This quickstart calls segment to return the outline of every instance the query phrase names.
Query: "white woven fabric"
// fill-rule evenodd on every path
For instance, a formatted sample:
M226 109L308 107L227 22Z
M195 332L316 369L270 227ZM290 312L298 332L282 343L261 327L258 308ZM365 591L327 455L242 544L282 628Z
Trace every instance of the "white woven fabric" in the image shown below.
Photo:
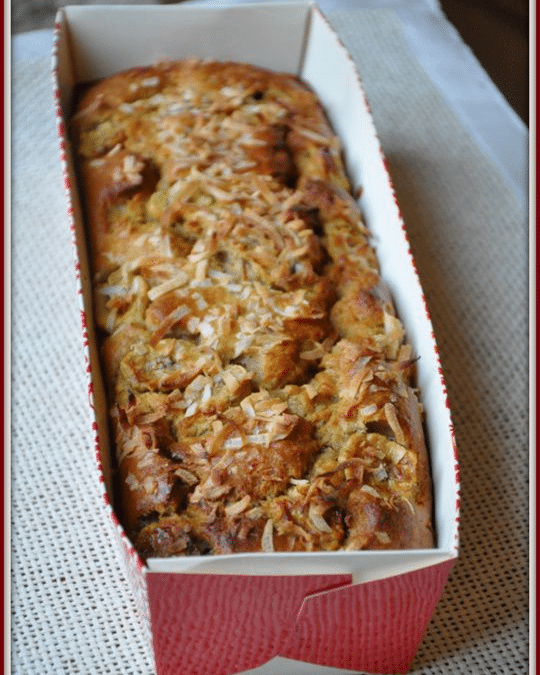
M392 12L348 11L330 17L359 66L415 254L439 342L460 450L463 500L461 554L412 668L415 675L518 674L528 671L528 502L527 221L508 186L469 138L409 52ZM152 675L153 660L101 506L94 465L71 238L67 220L56 135L49 59L16 64L13 77L12 285L12 527L11 644L12 672L18 675L71 674Z
M461 554L416 660L414 672L436 674L528 673L528 351L528 232L526 216L517 205L512 192L467 135L405 48L400 29L391 14L346 13L332 14L332 20L359 67L407 229L424 291L427 297L444 368L460 456L462 488Z

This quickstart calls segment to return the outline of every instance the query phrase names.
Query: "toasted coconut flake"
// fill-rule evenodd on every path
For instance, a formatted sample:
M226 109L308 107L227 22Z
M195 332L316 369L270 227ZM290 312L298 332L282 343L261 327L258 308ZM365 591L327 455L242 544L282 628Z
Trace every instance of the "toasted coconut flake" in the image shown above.
M246 350L250 348L253 343L253 337L248 335L239 335L237 339L234 352L234 358L236 358L246 351Z
M407 444L406 438L402 428L398 421L397 414L395 406L392 403L388 402L384 405L384 412L387 420L394 434L396 441L401 445L406 446Z
M397 360L402 363L407 363L409 366L409 362L412 362L412 352L413 354L412 345L407 344L403 344L400 348Z
M401 499L405 502L411 511L414 516L415 514L415 509L412 503L409 499L402 495L401 494Z
M206 258L196 263L195 272L195 281L203 281L206 277L208 266L208 261Z
M358 393L362 384L363 378L362 373L351 373L351 376L345 384L342 389L342 395L344 399L352 400L356 399Z
M151 476L147 476L144 480L142 484L144 489L147 494L155 494L158 489L158 482Z
M73 116L73 120L76 120L82 117L90 114L98 110L102 103L103 99L103 95L101 94L96 96L94 100L85 108L80 110Z
M359 357L355 363L354 368L355 372L361 371L367 366L370 361L372 357L369 355Z
M395 465L399 464L399 463L407 453L407 450L403 446L396 443L389 443L387 450L387 454Z
M222 421L218 419L212 421L212 433L216 435L221 433L224 429L224 425Z
M269 446L269 434L263 433L257 434L251 434L246 436L247 442L251 444Z
M241 292L243 288L240 284L229 283L228 285L227 283L227 290L231 292L236 294Z
M212 486L210 489L203 491L204 497L209 500L213 500L221 498L224 495L228 493L232 490L232 487L227 485L220 485L218 486Z
M241 449L244 445L244 439L239 436L234 436L226 439L223 443L223 447L228 450L231 449Z
M197 412L199 405L200 404L196 401L192 403L191 403L187 409L186 408L185 417L187 418L191 417Z
M209 269L208 276L218 281L222 282L226 285L231 282L232 278L230 274L220 271L221 270Z
M117 318L117 314L116 310L111 310L109 314L108 315L106 322L106 328L107 332L112 333L114 332L116 325Z
M176 308L166 317L165 321L169 323L171 322L175 323L179 321L189 314L191 310L190 310L189 306L182 304Z
M396 358L405 333L401 321L387 312L384 312L384 325L385 331L388 341L388 354L390 358Z
M198 329L201 335L205 338L212 337L215 335L215 331L212 325L208 321L204 320L199 322Z
M378 490L367 484L364 484L360 489L368 494L376 498L381 498L382 496Z
M249 418L253 418L257 415L256 414L255 410L249 399L250 398L245 398L240 402L240 406L241 408Z
M237 515L244 512L248 508L251 501L251 495L245 495L242 499L229 505L225 507L225 512L229 517Z
M209 401L212 395L212 390L211 386L208 382L204 387L203 392L201 398L201 403L205 403Z
M97 292L110 298L117 296L124 296L128 295L129 291L128 286L122 285L117 284L115 285L106 285L98 288Z
M257 394L250 396L257 414L257 415L266 418L278 417L287 410L288 406L286 402L271 399L267 392L263 390ZM279 424L286 424L297 418L289 415L291 419L287 420L284 415L282 420L278 421Z
M304 388L309 399L312 400L316 397L318 393L319 393L317 388L314 384L310 382L310 383L306 384Z
M297 417L290 415L281 415L272 420L268 431L269 443L273 443L273 442L286 439L292 432L296 425Z
M391 543L391 539L389 535L385 532L381 531L375 531L374 533L378 541L382 544L389 544Z
M117 143L106 155L107 157L111 157L117 154L122 149L122 145L119 143Z
M320 512L319 507L313 503L309 507L309 518L314 527L321 533L331 533L332 530Z
M148 296L149 300L153 301L165 294L178 288L186 284L188 280L188 275L181 271L178 274L159 285L154 287L148 291Z
M273 531L274 526L272 520L266 520L261 539L261 550L264 552L274 552Z
M239 382L233 373L229 370L226 369L222 371L221 376L228 390L232 394L234 394L240 386Z
M130 490L133 491L140 489L141 485L134 475L130 473L128 473L125 479L125 482Z
M161 419L166 415L166 410L162 409L154 412L143 415L137 418L137 422L142 426L144 425L148 425L152 424Z
M259 506L256 506L247 511L245 515L251 520L256 520L262 517L263 517L264 513L263 509Z
M299 354L299 357L304 360L316 360L321 358L325 355L325 351L322 346L323 345L319 345L312 349L304 351Z
M208 308L208 304L204 298L198 293L194 293L196 294L193 294L193 298L195 299L197 308L199 311L203 311Z
M334 143L338 143L337 139L333 136L328 136L320 134L310 129L309 129L295 125L294 130L298 133L315 142L319 144L327 145L333 141Z
M171 312L160 324L152 334L149 341L152 346L155 346L173 327L176 323L180 321L192 311L185 305L180 305Z
M246 133L239 138L238 141L239 144L247 146L265 146L266 144L265 140L255 138L250 134Z
M200 318L196 317L193 316L188 319L187 325L186 323L187 328L190 333L197 333L200 322Z
M129 155L124 158L122 167L125 174L132 184L139 184L142 180L142 176L140 172L144 169L144 164L138 160L134 155Z
M180 478L188 485L194 485L198 483L199 479L194 474L187 470L182 468L177 468L174 473Z
M140 86L147 87L152 87L157 86L160 84L160 80L158 76L153 76L144 79L140 81Z
M364 417L368 417L376 413L378 409L376 404L373 403L360 409L360 414Z

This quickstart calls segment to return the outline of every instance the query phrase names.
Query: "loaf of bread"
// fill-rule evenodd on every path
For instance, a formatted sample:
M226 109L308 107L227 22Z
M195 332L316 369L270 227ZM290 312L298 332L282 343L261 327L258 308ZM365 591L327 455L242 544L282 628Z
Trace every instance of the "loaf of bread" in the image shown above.
M96 324L102 352L118 478L118 509L127 532L142 557L249 552L425 548L433 545L429 467L422 425L422 409L414 389L414 355L381 277L374 251L343 167L341 146L313 92L296 77L242 64L186 60L123 72L93 84L80 95L71 124L90 239Z

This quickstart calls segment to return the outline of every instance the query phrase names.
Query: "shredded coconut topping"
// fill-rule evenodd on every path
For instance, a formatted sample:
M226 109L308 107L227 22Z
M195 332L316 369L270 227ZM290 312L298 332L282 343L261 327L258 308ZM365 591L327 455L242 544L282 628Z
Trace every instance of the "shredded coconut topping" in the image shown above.
M84 182L103 199L88 215L94 250L96 323L107 334L103 347L120 476L125 484L122 500L127 531L144 556L259 550L327 550L430 545L429 525L417 522L416 503L428 504L419 486L426 485L419 405L410 387L413 360L403 327L382 287L374 252L341 163L340 145L313 93L295 78L233 64L189 61L150 68L106 80L85 95L73 122ZM415 541L403 542L403 532L415 530ZM368 519L361 510L368 503Z

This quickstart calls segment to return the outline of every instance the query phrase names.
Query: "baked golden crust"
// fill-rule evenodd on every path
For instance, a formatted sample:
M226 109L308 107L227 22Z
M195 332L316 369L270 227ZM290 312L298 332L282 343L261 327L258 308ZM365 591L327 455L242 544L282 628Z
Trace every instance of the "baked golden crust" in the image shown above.
M341 148L315 95L294 76L274 73L243 64L190 61L137 69L110 77L89 88L81 98L71 124L85 196L92 249L96 323L103 336L102 345L118 465L121 511L126 530L143 557L250 551L295 551L432 547L430 480L419 403L412 388L413 356L380 275L375 255L342 165Z

